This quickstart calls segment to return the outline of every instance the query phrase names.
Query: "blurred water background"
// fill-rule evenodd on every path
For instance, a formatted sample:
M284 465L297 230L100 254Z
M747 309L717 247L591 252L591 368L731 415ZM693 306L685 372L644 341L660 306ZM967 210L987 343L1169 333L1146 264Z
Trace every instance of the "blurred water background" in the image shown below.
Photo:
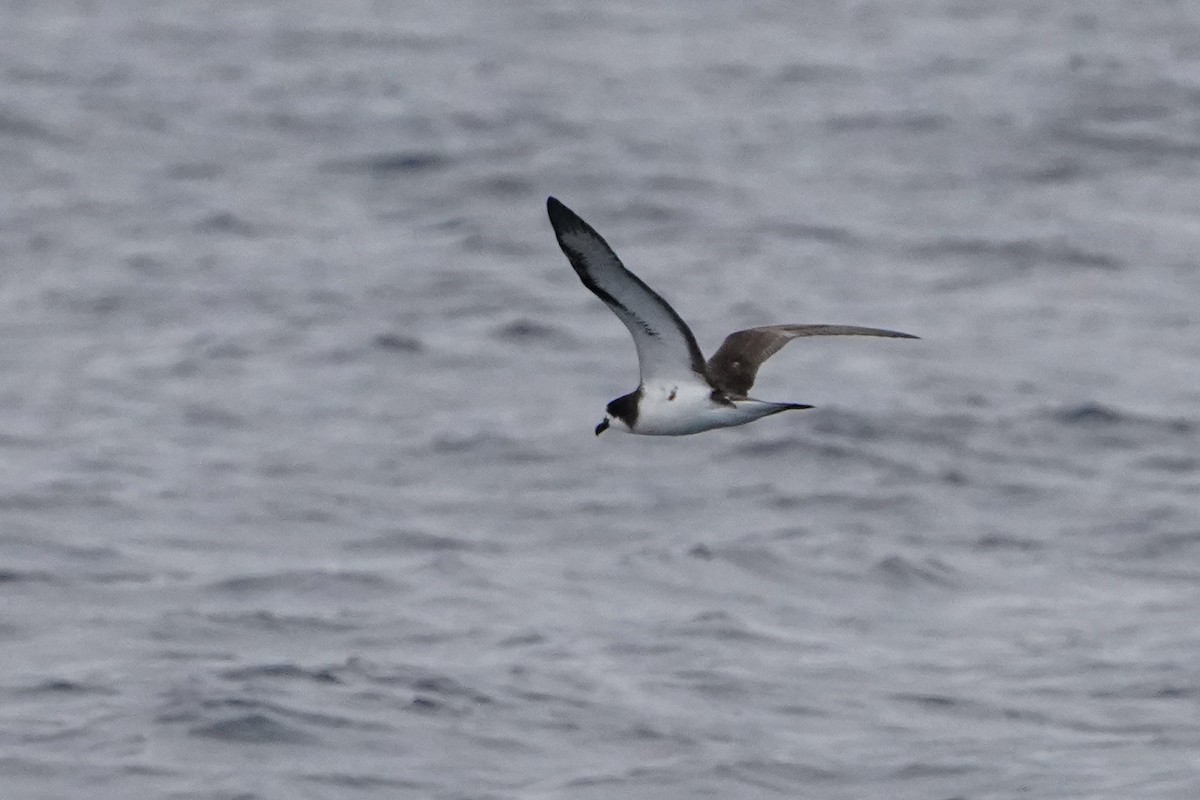
M1012 798L1196 798L1200 776L1200 14L1190 2L995 0L268 2L6 2L0 9L0 781L8 798ZM680 440L591 434L606 402L637 384L633 348L621 324L579 283L554 241L543 207L549 193L576 209L688 320L708 353L734 328L776 322L839 322L911 330L921 342L837 339L795 342L764 367L755 394L818 409Z

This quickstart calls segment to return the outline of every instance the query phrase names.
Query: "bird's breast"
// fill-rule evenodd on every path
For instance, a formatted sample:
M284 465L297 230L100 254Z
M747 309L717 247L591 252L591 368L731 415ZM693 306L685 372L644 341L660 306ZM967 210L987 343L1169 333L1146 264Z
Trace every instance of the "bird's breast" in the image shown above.
M687 435L739 423L734 420L737 410L733 406L714 403L710 389L703 387L669 385L650 389L644 387L639 403L636 433L651 435Z

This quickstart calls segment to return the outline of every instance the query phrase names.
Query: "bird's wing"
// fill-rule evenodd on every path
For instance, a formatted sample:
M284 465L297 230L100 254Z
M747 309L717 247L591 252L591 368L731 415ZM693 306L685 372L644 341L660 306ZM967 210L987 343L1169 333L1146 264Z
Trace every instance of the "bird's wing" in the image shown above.
M641 280L625 268L615 253L593 228L555 198L547 199L548 214L561 248L585 286L606 303L632 334L638 356L642 384L648 384L708 382L704 358L689 327L670 306Z
M707 364L709 379L717 387L733 398L744 398L752 386L759 366L792 339L804 336L859 335L899 338L919 338L910 334L877 328L842 325L813 324L809 325L779 325L759 327L738 331L729 335Z

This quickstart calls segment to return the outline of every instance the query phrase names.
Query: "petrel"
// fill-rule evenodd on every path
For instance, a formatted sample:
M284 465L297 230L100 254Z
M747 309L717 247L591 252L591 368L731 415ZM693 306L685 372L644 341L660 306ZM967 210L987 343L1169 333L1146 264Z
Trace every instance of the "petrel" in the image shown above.
M611 427L634 434L678 436L745 424L783 411L813 408L808 404L760 401L747 396L760 365L795 337L829 335L860 335L899 338L919 338L908 333L868 327L821 324L785 324L752 328L731 333L713 356L706 362L688 325L665 300L625 267L605 240L584 220L552 196L547 199L548 215L561 248L584 285L605 303L631 332L639 359L640 383L637 389L608 403L604 419L594 428L597 436Z

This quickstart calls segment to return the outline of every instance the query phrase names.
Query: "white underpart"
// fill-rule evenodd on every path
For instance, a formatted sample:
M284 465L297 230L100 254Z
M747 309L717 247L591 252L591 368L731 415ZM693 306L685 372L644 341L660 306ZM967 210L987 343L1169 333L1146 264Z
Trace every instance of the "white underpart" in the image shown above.
M718 428L745 424L777 411L779 405L755 400L735 401L733 406L712 402L712 387L690 383L643 386L634 432L646 435L687 435ZM628 430L618 420L617 429Z

